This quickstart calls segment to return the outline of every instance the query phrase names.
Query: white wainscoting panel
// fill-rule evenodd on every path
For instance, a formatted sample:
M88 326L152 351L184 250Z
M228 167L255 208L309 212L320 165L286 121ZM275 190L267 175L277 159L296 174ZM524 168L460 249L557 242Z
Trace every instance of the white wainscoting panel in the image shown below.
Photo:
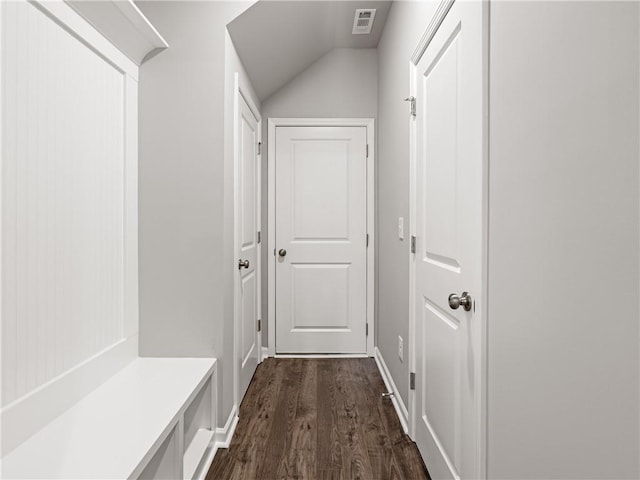
M125 122L126 74L47 15L35 4L24 2L2 2L2 402L5 407L121 340L125 333L125 221L126 149Z

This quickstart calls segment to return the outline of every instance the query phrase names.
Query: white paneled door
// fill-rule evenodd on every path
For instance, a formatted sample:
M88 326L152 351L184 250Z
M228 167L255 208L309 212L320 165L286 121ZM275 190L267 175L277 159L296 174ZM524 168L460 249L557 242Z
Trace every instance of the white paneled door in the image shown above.
M482 235L483 84L482 79L482 3L455 1L417 64L414 81L417 104L416 126L415 231L416 235L414 315L415 395L412 408L415 439L434 479L476 478L481 476L478 463L479 433L478 396L480 392L480 366Z
M277 126L276 131L276 230L275 234L276 280L276 353L367 353L366 329L367 315L367 158L366 153L367 127L349 126L313 126L291 127Z
M260 343L258 327L259 311L259 269L260 253L258 233L260 220L259 216L260 184L258 147L259 137L259 123L243 96L238 94L238 103L236 157L237 195L236 237L238 257L236 265L237 269L236 302L237 300L236 318L237 347L239 367L238 386L239 392L238 403L242 400L259 362L260 350Z

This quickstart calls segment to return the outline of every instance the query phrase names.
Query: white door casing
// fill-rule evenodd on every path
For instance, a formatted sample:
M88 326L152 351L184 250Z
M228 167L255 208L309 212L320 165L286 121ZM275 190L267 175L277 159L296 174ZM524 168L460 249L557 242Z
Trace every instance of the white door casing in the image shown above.
M261 250L258 235L260 220L260 157L258 153L258 145L260 141L260 116L250 99L243 92L236 73L236 111L235 150L235 221L235 264L237 273L235 277L235 339L237 381L236 385L237 391L236 405L239 406L251 380L261 356L261 334L258 330L258 321L260 317L260 258ZM240 267L240 261L248 262L247 266Z
M412 361L415 374L415 391L411 396L410 412L413 436L422 454L428 461L431 478L482 478L484 469L482 432L483 426L483 244L483 175L484 135L483 2L450 2L443 2L424 39L426 43L414 61L412 85L418 111L413 126L414 169L412 196L416 250L412 263ZM461 307L455 310L449 305L449 294L461 295L466 290L474 301L470 312Z
M367 154L372 158L372 147L366 147L372 134L372 121L330 119L293 121L291 125L283 119L270 119L270 199L274 208L270 210L270 239L269 252L274 255L270 278L270 348L279 354L368 354L371 335L367 335L367 323L373 312L370 286L373 282L371 266L373 241L370 235L367 248L367 234L372 225L371 190L369 184L373 174ZM286 250L286 255L280 255L281 249ZM275 122L287 123L276 127Z

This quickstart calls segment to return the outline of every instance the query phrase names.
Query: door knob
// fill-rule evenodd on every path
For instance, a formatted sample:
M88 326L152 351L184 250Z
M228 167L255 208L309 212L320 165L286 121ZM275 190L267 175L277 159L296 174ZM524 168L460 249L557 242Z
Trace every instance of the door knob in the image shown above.
M448 298L448 302L451 309L455 310L462 306L465 311L470 311L472 307L472 299L468 292L463 292L461 296L452 293Z
M282 257L286 256L287 252L286 249L280 249L278 253L280 257Z
M239 269L244 268L248 269L250 265L250 264L249 260L244 260L240 259L238 262L238 267Z

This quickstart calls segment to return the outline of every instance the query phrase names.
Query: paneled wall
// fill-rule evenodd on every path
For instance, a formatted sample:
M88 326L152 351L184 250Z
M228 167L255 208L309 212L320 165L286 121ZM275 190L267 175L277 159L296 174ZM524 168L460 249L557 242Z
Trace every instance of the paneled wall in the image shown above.
M127 79L124 73L62 27L36 6L25 2L3 2L2 9L2 374L2 407L6 406L118 342L127 332L125 255L127 250L125 196L127 177L125 103Z

